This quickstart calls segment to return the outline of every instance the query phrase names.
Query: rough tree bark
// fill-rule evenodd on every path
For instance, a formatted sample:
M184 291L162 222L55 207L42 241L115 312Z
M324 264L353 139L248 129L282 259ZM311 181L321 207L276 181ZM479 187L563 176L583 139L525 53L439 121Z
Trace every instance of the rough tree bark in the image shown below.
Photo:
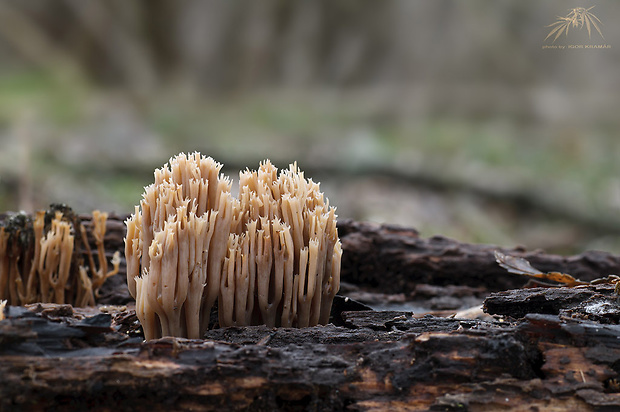
M495 291L518 288L526 283L523 277L508 273L495 262L494 251L499 250L507 254L525 258L541 271L555 271L568 273L583 280L591 280L612 273L620 273L620 256L605 252L591 251L572 256L549 255L540 250L528 251L523 248L506 249L490 245L464 244L441 236L421 239L415 229L401 227L393 225L380 225L350 220L338 221L338 228L343 247L342 280L380 293L413 293L418 285L424 284L441 286L458 285ZM105 243L110 257L115 250L124 250L123 241L125 234L124 216L112 215L108 219ZM89 215L82 215L83 222L89 230Z
M441 238L421 239L414 230L344 221L339 224L344 250L343 279L366 290L384 293L412 293L419 283L447 288L458 285L495 292L485 300L485 308L496 320L457 319L391 311L351 311L353 306L334 305L334 325L301 329L255 327L211 329L202 340L166 338L144 343L131 305L79 309L66 305L34 305L28 308L9 307L7 320L0 322L0 410L92 409L97 410L218 410L222 409L275 410L617 410L620 406L620 332L617 297L612 284L571 288L499 290L523 285L523 279L505 272L494 263L493 246L468 245ZM585 280L617 271L618 256L590 252L569 258L522 250L503 251L524 257L543 270L565 271ZM110 217L106 243L110 253L121 247L124 234L123 217ZM107 301L122 303L122 281L108 284Z

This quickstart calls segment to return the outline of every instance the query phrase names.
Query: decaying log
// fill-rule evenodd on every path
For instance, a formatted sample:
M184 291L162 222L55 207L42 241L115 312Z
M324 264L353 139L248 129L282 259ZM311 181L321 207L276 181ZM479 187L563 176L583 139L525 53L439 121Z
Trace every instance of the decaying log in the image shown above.
M520 276L508 273L495 262L494 250L527 259L534 266L542 271L557 271L567 273L583 280L591 280L612 273L620 274L620 256L605 252L591 251L572 256L549 255L540 250L528 251L522 247L509 249L488 245L466 244L440 236L420 238L416 230L392 225L380 225L350 220L338 221L338 228L343 247L342 270L341 277L344 282L362 286L367 290L389 294L404 293L414 295L422 284L439 286L456 285L495 291L519 288L528 281ZM123 240L126 229L123 222L128 216L111 214L108 219L105 239L106 249L111 257L115 250L123 251ZM122 297L110 298L102 302L120 304L131 300L127 294L124 302ZM89 228L90 215L81 215L84 224ZM124 264L118 276L124 277ZM101 294L106 294L109 289L104 289Z
M420 238L415 230L386 225L374 225L346 220L338 223L343 246L342 293L379 306L381 302L415 305L425 309L443 310L484 301L484 308L496 320L460 319L400 311L367 311L367 307L348 298L336 297L332 312L332 325L302 329L239 327L209 329L202 340L166 338L145 342L124 282L124 267L103 286L98 308L74 308L69 305L37 305L8 308L6 320L0 322L0 410L249 410L435 410L448 411L513 409L518 410L619 410L620 404L620 305L612 284L569 288L519 289L527 279L508 273L494 262L494 246L462 244L442 237ZM562 271L586 281L620 271L620 257L591 251L577 256L565 257L517 249L502 252L525 258L542 271ZM126 216L109 216L107 224L106 255L122 250ZM90 216L80 216L89 232Z
M418 284L445 285L462 285L474 287L485 287L489 290L495 291L518 288L527 282L523 277L508 273L495 263L494 250L500 250L504 253L524 258L541 271L557 271L567 273L583 280L591 280L612 273L620 273L620 256L604 252L592 251L569 257L545 254L541 251L528 251L523 248L505 249L490 245L465 244L443 237L420 238L415 230L391 225L380 225L344 220L338 226L343 248L342 277L344 281L376 288L384 293L400 293L414 290Z
M488 245L466 244L440 236L420 238L416 230L392 225L381 225L342 219L337 223L343 249L341 278L344 282L362 286L367 290L390 294L404 293L415 294L420 285L433 285L438 286L457 285L496 291L518 288L527 283L523 277L508 273L495 262L494 251L499 250L511 255L525 258L534 266L542 271L557 271L567 273L583 280L591 280L612 273L620 274L620 256L604 252L590 251L574 256L549 255L541 251L528 251L521 247L509 249ZM106 254L110 259L115 251L124 251L125 223L126 215L109 214L105 238ZM102 298L101 303L122 304L132 301L129 294L116 289L118 285L113 281L101 290ZM79 216L92 241L90 215L84 214ZM125 275L125 268L123 263L118 277L122 281ZM0 214L0 222L7 216Z
M10 307L8 319L0 323L0 374L4 377L0 389L0 409L5 410L44 410L50 408L102 410L211 410L232 409L263 410L490 410L520 407L524 410L610 410L620 407L620 387L617 381L620 356L620 326L566 319L556 315L531 314L516 322L491 322L430 317L417 319L407 312L343 312L344 325L295 329L269 329L265 327L224 328L210 331L204 340L165 338L144 343L134 330L131 311L106 308L112 314L74 311L67 305L48 305L29 309Z
M522 289L493 293L484 300L484 309L489 314L520 318L532 313L559 315L564 318L581 319L607 324L620 324L620 296L614 292L614 285L594 285L571 288L540 288Z

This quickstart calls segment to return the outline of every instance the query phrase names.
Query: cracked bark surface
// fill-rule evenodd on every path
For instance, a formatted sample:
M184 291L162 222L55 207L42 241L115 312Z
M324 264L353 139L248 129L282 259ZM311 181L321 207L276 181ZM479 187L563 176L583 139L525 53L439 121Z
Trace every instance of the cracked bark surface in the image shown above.
M519 288L528 281L524 277L508 273L495 262L494 251L499 250L507 254L524 258L541 271L557 271L567 273L583 280L591 280L612 273L620 274L620 256L605 252L591 251L572 256L549 255L539 250L531 251L521 248L506 249L491 245L465 244L440 236L421 238L416 230L392 225L380 225L350 220L338 221L338 227L343 249L341 280L345 282L360 286L366 290L378 293L415 295L417 291L424 295L419 285L447 286L452 285L464 286L489 291L496 291ZM106 249L111 257L115 250L124 251L123 240L126 228L123 222L127 216L111 215L108 219L105 239ZM123 303L131 300L129 293L123 294L116 283L112 282L102 289L102 303ZM80 215L88 231L90 215ZM124 277L124 266L121 266L120 279ZM115 296L105 297L116 292ZM472 295L478 292L470 291Z
M564 288L503 289L521 287L525 279L508 273L494 263L493 246L469 245L442 238L422 239L411 229L346 221L338 223L344 251L342 279L365 293L383 297L401 295L421 301L435 299L444 292L454 298L488 295L483 308L497 320L461 319L400 311L369 311L361 304L339 297L333 306L332 325L302 329L269 329L263 326L210 329L202 340L165 338L145 343L124 283L124 272L105 283L98 308L79 308L53 304L8 308L6 320L0 322L0 410L216 410L227 409L268 410L434 410L450 411L511 409L516 410L618 410L620 406L620 334L618 298L611 285ZM617 272L618 256L590 252L569 258L519 249L502 251L525 258L540 269L567 272L585 280ZM107 254L122 248L124 217L110 216L106 236ZM82 217L88 230L88 216Z
M0 391L0 406L2 410L55 408L109 410L219 410L223 408L257 410L493 410L521 405L542 410L602 410L620 407L617 381L620 350L620 327L547 314L529 314L521 320L510 322L470 320L430 317L418 319L405 312L343 312L344 325L295 329L269 329L265 327L227 328L210 330L203 340L165 338L143 343L130 311L118 310L110 314L73 310L69 305L50 305L10 309L8 319L0 323L0 372L4 379Z

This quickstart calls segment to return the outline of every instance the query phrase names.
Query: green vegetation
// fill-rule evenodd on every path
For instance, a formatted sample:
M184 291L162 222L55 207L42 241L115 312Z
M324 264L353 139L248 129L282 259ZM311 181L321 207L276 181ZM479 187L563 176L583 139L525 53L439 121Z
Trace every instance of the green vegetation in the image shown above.
M77 78L71 79L71 82L64 82L43 71L21 71L7 75L0 76L0 122L6 126L29 111L35 111L41 114L45 114L45 118L53 123L67 126L78 121L83 113L83 104L88 97L88 87Z
M177 152L198 150L231 164L255 168L260 160L269 157L280 166L297 159L303 167L343 170L346 175L333 177L340 182L347 180L373 192L378 182L356 174L367 168L382 168L402 174L403 179L437 192L446 204L444 210L425 202L423 193L404 200L401 212L374 213L339 185L329 195L343 217L383 220L420 228L425 236L444 234L466 241L512 245L519 243L556 250L577 250L590 244L609 249L616 248L616 234L620 229L620 184L617 180L620 170L617 160L620 144L611 129L587 125L565 128L518 121L505 117L470 120L456 116L437 116L421 119L386 116L369 107L364 100L344 94L337 96L318 92L301 94L274 92L227 100L192 100L165 93L144 101L99 92L79 82L68 87L37 72L0 77L0 124L8 133L8 149L1 154L0 211L20 207L14 192L24 179L31 179L35 205L43 208L50 200L67 202L83 213L98 208L123 213L132 211L144 186L151 180L147 171ZM26 178L16 159L18 139L10 133L24 111L36 111L29 129L36 130L29 149L31 172ZM381 181L397 192L417 192L419 186ZM390 189L382 189L376 204L389 203ZM511 201L516 197L532 200L526 210ZM488 190L493 204L475 197ZM329 187L330 175L319 179ZM100 113L113 114L111 122ZM95 103L99 110L85 110ZM506 202L496 203L506 193ZM592 233L583 230L591 223Z

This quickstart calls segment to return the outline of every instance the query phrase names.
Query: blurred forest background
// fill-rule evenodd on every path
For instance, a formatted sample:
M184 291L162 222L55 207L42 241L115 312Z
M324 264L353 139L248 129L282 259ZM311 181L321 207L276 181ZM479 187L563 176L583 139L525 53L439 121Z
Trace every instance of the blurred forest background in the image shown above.
M133 0L1 0L0 5L0 210L36 210L54 202L65 202L81 213L96 209L123 214L132 212L154 170L180 151L199 151L216 159L235 180L238 169L255 168L266 157L282 168L294 161L321 185L341 217L418 227L423 236L444 235L463 241L546 249L552 252L571 253L590 248L620 252L620 2L613 0L383 0ZM601 36L576 27L553 43L547 27L574 7L593 7L590 11L601 20ZM542 49L546 45L565 45L573 43L611 45L605 49Z

